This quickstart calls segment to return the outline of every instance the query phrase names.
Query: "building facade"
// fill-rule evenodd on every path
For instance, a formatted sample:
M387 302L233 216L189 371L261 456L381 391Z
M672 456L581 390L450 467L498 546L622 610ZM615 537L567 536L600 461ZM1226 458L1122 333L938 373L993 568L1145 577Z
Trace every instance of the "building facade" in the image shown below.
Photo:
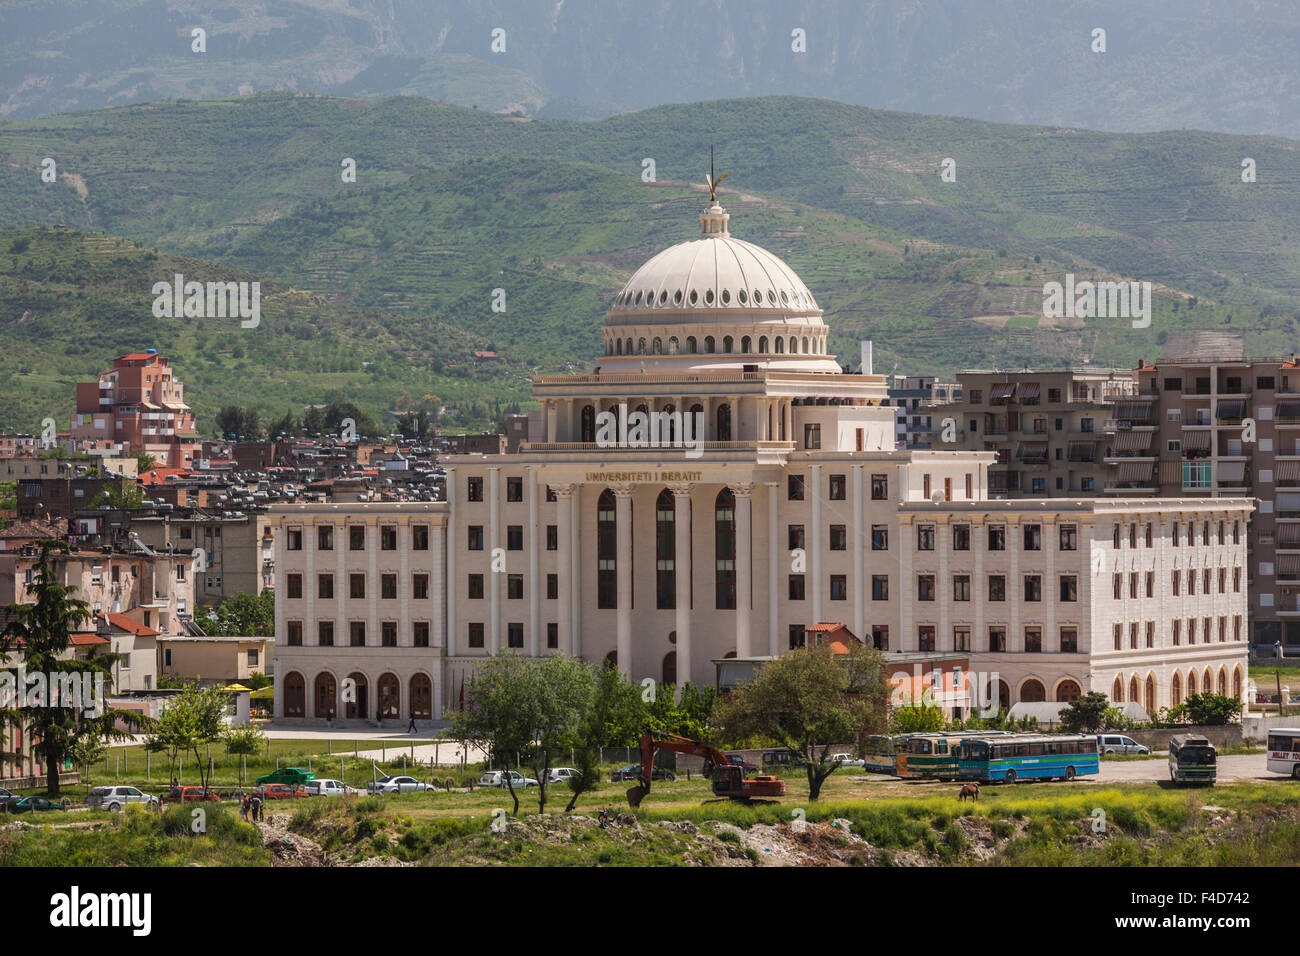
M165 467L189 467L193 465L199 448L193 414L183 398L183 385L175 380L168 359L152 350L128 354L115 359L111 370L102 374L96 382L80 383L76 386L76 405L71 434L74 441L90 442L107 454L123 456L142 452L153 456L159 465ZM111 449L104 442L112 442Z

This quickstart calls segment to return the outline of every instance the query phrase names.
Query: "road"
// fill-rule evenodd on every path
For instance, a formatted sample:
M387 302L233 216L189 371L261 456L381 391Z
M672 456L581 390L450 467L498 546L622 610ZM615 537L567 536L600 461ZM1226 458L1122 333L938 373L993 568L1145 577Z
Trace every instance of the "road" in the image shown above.
M1153 759L1135 760L1102 760L1100 775L1080 777L1079 780L1097 783L1152 782L1169 780L1168 762L1164 754ZM1282 779L1280 775L1269 773L1266 769L1266 754L1261 753L1250 755L1231 755L1217 757L1217 780L1221 782L1252 781L1264 779L1276 781Z

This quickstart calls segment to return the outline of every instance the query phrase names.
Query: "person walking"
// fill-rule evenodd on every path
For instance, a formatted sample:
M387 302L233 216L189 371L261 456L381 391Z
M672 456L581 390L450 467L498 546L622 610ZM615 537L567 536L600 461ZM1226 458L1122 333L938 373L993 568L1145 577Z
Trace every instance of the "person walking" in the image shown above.
M262 799L259 794L254 793L251 798L250 804L254 822L261 820L262 808Z
M250 799L247 793L243 793L241 796L241 805L240 810L242 819L248 821L250 806Z
M413 734L417 733L416 721L413 715L410 718L408 728L408 733Z

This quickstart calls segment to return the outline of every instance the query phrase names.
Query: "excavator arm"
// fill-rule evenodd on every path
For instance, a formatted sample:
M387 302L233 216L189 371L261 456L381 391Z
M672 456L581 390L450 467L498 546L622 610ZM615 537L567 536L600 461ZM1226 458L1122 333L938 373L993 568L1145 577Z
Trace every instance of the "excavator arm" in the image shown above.
M711 775L713 767L728 764L727 758L721 751L710 745L669 734L657 734L647 731L641 736L640 747L642 769L639 783L627 790L626 795L630 806L634 808L638 806L651 789L655 751L660 749L699 756L705 760L704 773L706 777Z

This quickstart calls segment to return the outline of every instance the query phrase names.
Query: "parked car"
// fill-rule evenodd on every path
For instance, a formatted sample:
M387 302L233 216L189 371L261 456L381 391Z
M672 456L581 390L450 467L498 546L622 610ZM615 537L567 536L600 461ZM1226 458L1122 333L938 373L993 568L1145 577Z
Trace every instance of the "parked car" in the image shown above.
M7 788L0 787L0 805L2 805L10 800L17 799L17 795L6 789Z
M1149 754L1149 748L1124 735L1097 735L1098 752L1102 754Z
M367 785L367 792L372 794L416 792L436 789L435 787L409 776L385 776Z
M805 766L805 761L800 757L785 750L765 751L762 755L762 762L765 769L770 770L784 768L797 768Z
M32 811L63 811L68 809L61 804L39 796L25 796L9 801L6 805L7 812L14 813L22 813Z
M856 758L850 753L838 753L829 756L828 761L833 763L838 761L841 766L854 767L865 767L865 761L860 758Z
M255 781L257 785L276 783L281 783L301 786L317 778L315 773L301 768L292 767L280 768L273 772L259 777Z
M610 773L612 782L625 781L637 781L641 779L642 765L638 764L628 764ZM676 781L675 772L656 766L652 770L652 780Z
M548 784L566 783L572 779L581 776L580 772L573 768L562 767L558 768L552 768L547 775L547 780Z
M204 787L187 785L173 787L164 799L169 803L212 802L220 802L220 798L216 794Z
M485 773L480 777L478 785L482 787L498 787L505 788L507 784L505 774L509 774L510 786L516 789L524 789L534 786L538 786L538 780L526 777L515 771L490 771Z
M364 792L357 788L350 787L336 779L316 779L304 785L303 790L310 796L337 796L345 794L358 794Z
M731 765L741 767L744 773L747 774L760 770L758 766L746 760L739 754L726 754L727 760Z
M282 783L269 783L257 787L256 792L265 801L284 799L306 798L310 795L306 790Z
M140 803L151 809L160 802L158 797L145 793L134 786L115 785L117 786L100 786L92 789L87 798L87 806L91 809L105 809L112 812L118 812L131 803Z

